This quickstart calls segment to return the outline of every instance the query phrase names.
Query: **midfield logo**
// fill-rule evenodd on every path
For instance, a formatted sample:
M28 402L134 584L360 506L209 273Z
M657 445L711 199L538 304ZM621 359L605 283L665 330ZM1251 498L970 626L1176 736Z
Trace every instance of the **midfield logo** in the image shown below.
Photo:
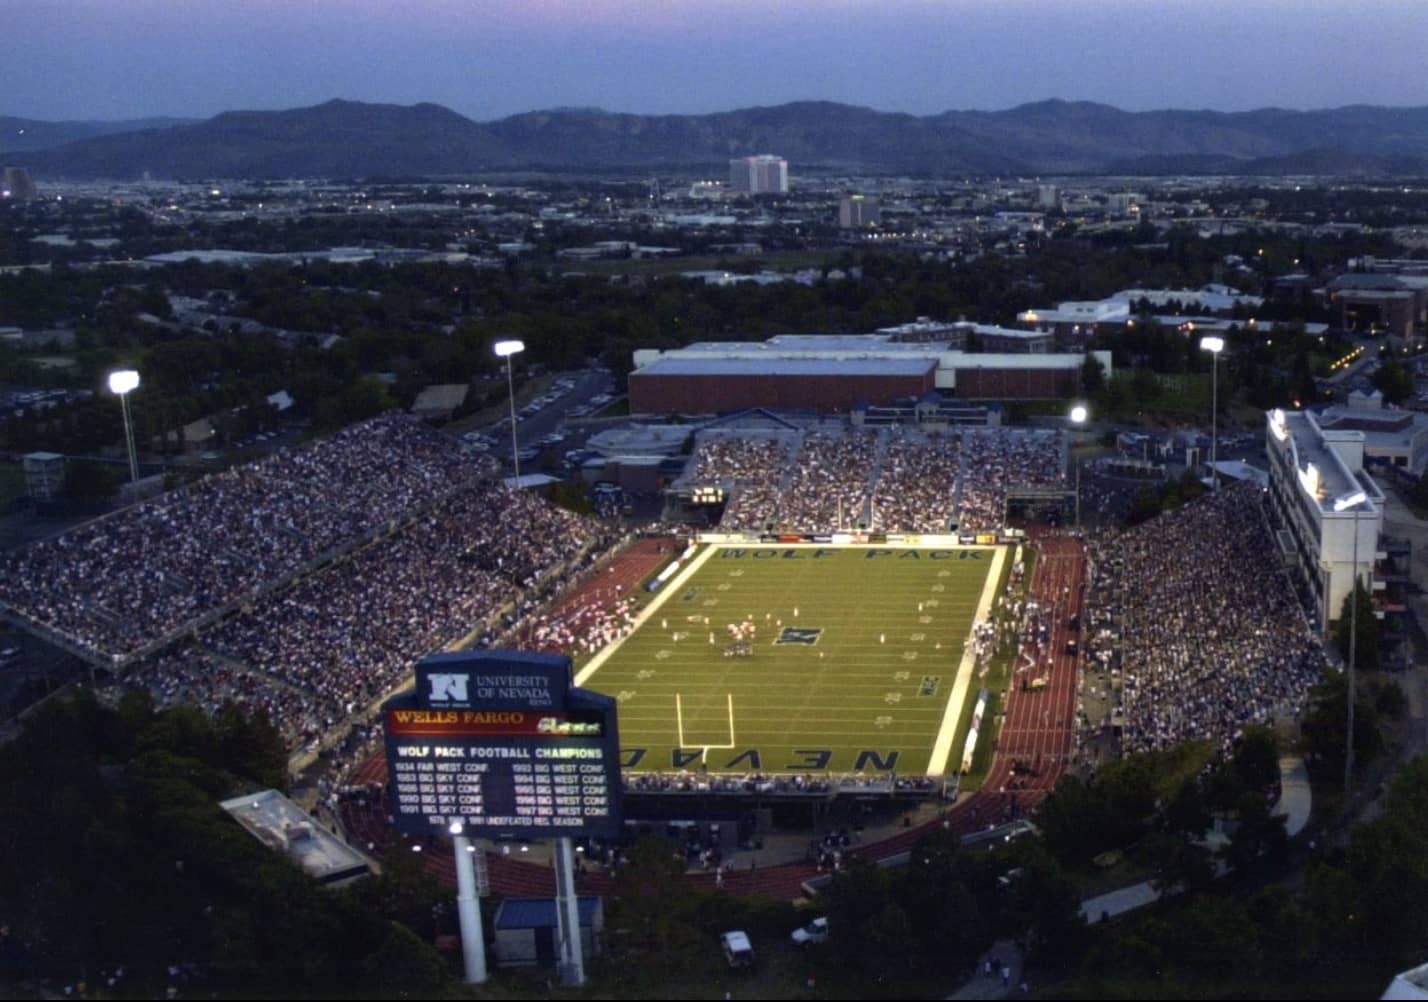
M783 627L775 642L777 644L798 644L811 646L816 644L822 632L822 628Z

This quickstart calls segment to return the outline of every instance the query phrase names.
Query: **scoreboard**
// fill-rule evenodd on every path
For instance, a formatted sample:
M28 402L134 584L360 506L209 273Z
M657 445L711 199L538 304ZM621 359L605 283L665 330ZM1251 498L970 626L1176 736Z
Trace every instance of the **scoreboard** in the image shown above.
M613 835L620 827L620 780L615 703L611 698L570 686L570 663L567 658L507 651L475 651L431 656L417 666L416 689L388 700L383 709L390 809L397 829L411 834L445 830L458 820L469 834L491 836L506 834L527 838Z

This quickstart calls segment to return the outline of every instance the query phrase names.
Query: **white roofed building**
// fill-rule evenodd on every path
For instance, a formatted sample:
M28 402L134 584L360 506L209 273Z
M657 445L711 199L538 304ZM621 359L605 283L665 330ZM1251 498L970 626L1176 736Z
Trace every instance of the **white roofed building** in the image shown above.
M1297 577L1314 615L1323 631L1339 616L1345 597L1352 591L1355 573L1371 584L1383 527L1384 494L1363 468L1365 436L1363 430L1323 428L1313 412L1274 410L1266 414L1266 445L1269 463L1269 506L1282 555Z

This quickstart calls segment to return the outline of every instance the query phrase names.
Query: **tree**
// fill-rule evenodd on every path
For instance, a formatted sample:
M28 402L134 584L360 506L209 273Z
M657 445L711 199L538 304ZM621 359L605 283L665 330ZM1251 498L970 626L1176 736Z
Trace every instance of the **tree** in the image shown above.
M589 514L594 510L586 490L580 484L567 481L561 481L552 485L550 499L557 506L578 514Z
M1160 398L1162 391L1161 383L1155 373L1149 368L1134 368L1131 378L1130 391L1132 398L1138 406L1145 407L1150 405Z
M1231 762L1248 790L1267 796L1277 787L1280 778L1278 738L1273 730L1266 726L1253 726L1246 729L1235 745Z
M1382 393L1385 401L1392 404L1398 404L1410 398L1416 392L1412 371L1390 355L1372 377L1373 386Z
M1265 796L1252 792L1239 799L1237 824L1228 843L1222 850L1223 858L1235 869L1241 871L1251 867L1266 857L1273 858L1287 843L1284 815L1271 813L1270 806Z
M1421 954L1423 942L1421 907L1422 896L1428 893L1428 756L1420 756L1404 765L1393 779L1383 803L1383 812L1376 820L1353 831L1348 859L1348 872L1361 890L1359 920L1367 941L1379 952L1389 970L1399 969L1409 956Z
M683 863L666 841L652 837L645 837L636 842L626 853L627 861L618 870L610 890L610 925L629 933L621 941L630 952L630 959L639 958L645 964L658 957L676 963L675 953L700 938L689 922L691 899L685 886Z
M85 460L71 460L66 463L63 485L65 495L76 500L90 502L107 500L117 492L122 479L117 467L98 462Z
M1202 846L1177 835L1166 832L1154 832L1144 840L1139 850L1154 869L1152 882L1157 890L1163 894L1179 889L1198 890L1208 886L1214 878L1215 870L1209 851Z
M948 830L934 828L910 853L907 867L893 878L892 893L910 922L914 938L925 952L940 952L945 958L972 961L991 941L991 923L984 921L979 903L971 888L979 874L978 862L962 852L959 838Z
M1347 673L1334 671L1327 674L1324 680L1311 691L1310 709L1304 720L1303 730L1306 746L1313 760L1318 762L1329 776L1341 776L1344 764L1347 721ZM1365 686L1359 686L1356 693L1354 728L1354 753L1357 763L1367 763L1383 749L1383 738L1378 726L1378 714Z
M1200 784L1196 777L1189 777L1181 783L1165 808L1162 818L1162 823L1166 831L1183 838L1198 839L1211 826L1213 819Z
M1088 352L1080 369L1081 381L1081 389L1084 394L1094 396L1100 393L1105 383L1105 367L1096 356Z
M1012 884L1010 900L1005 903L1003 910L1003 928L1016 933L1025 932L1032 944L1040 951L1056 957L1068 957L1075 954L1081 947L1085 922L1080 909L1081 895L1075 883L1057 864L1055 860L1043 851L1032 849L1023 864L1023 872Z
M1116 844L1111 833L1111 812L1102 796L1074 775L1068 774L1060 779L1051 795L1043 803L1037 816L1048 847L1057 859L1067 864L1084 863L1101 851Z
M1352 595L1346 595L1341 608L1340 616L1334 628L1334 638L1337 647L1346 662L1349 656L1350 636L1353 625L1352 602L1357 601L1357 626L1356 667L1363 670L1373 671L1379 668L1378 621L1374 613L1371 597L1360 581L1356 581Z

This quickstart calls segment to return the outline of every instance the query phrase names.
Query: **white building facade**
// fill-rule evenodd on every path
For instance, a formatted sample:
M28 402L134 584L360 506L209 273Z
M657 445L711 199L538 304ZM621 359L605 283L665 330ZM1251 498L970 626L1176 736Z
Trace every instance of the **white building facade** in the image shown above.
M1266 415L1270 508L1281 551L1297 577L1322 631L1338 618L1344 602L1352 589L1356 571L1367 587L1373 588L1373 568L1378 557L1384 514L1384 494L1363 468L1364 433L1357 430L1330 430L1321 428L1313 412L1274 410ZM1245 554L1246 559L1260 559L1259 555Z

